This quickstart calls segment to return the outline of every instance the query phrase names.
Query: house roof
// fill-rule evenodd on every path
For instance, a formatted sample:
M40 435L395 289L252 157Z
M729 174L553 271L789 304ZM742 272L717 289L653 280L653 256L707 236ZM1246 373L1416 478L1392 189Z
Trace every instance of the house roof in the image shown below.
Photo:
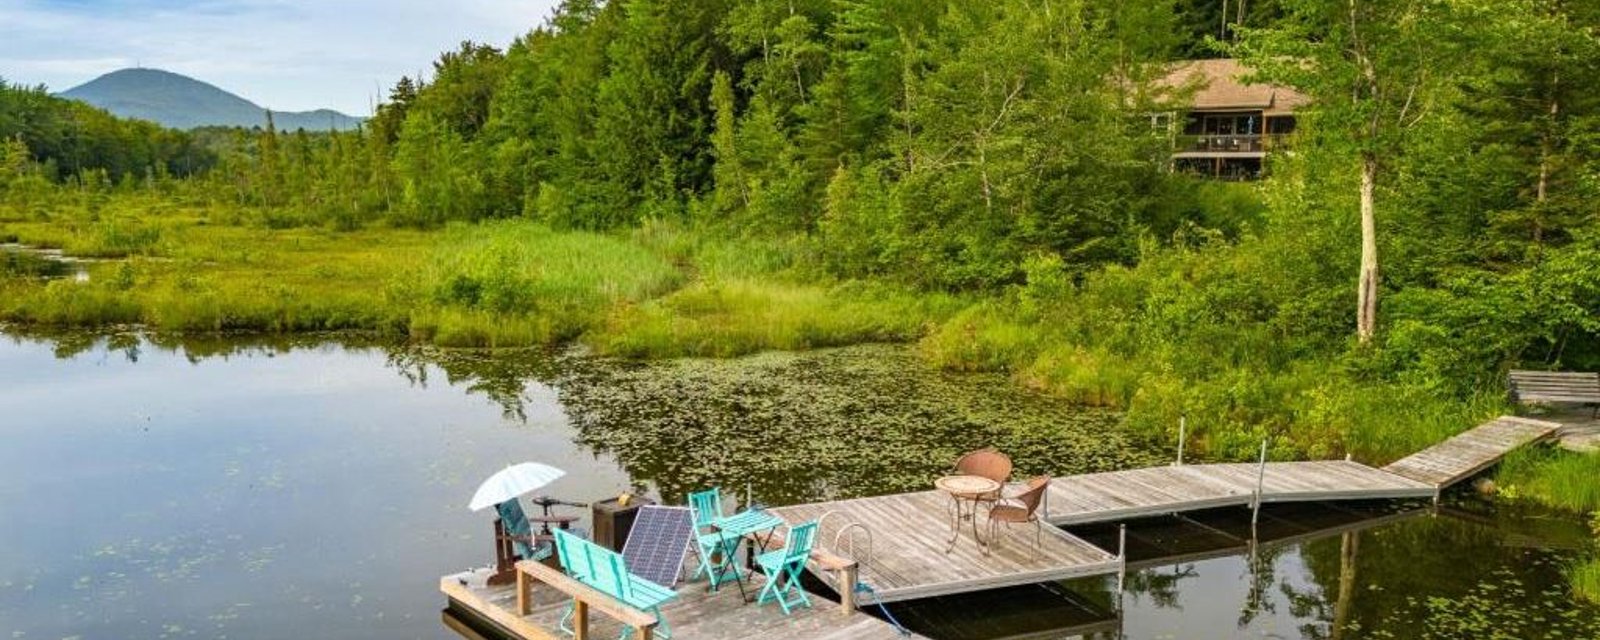
M1173 63L1167 75L1154 83L1159 90L1172 91L1194 90L1188 102L1191 110L1263 110L1263 116L1290 115L1298 107L1310 102L1306 96L1290 88L1267 84L1246 84L1242 79L1252 72L1250 68L1233 59L1184 60Z

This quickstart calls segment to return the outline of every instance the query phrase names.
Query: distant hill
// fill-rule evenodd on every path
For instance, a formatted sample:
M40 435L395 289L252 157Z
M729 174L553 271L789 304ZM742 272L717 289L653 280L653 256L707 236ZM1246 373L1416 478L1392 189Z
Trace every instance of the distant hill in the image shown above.
M155 69L133 68L115 71L58 94L66 98L79 100L104 109L118 116L148 120L173 128L186 129L204 126L265 126L266 109L246 99L204 82L183 75ZM303 128L308 130L349 129L356 127L362 120L333 110L321 109L307 112L273 112L274 122L279 129L288 130Z

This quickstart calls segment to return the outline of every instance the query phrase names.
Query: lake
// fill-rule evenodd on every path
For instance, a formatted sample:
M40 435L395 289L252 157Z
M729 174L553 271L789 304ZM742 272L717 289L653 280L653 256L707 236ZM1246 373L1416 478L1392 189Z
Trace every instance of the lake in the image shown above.
M476 483L505 464L535 459L569 471L549 492L583 502L635 490L674 502L696 487L717 484L773 504L921 488L960 451L992 443L1016 456L1020 473L1095 471L1164 461L1170 448L1123 434L1116 414L1036 396L1000 377L929 371L906 347L872 346L721 361L613 362L573 352L449 352L336 338L178 340L124 333L0 339L0 638L451 638L439 617L438 576L491 562L491 516L465 508ZM1585 524L1573 516L1505 509L1462 495L1435 514L1403 505L1284 506L1266 511L1261 538L1281 543L1236 549L1249 517L1234 509L1138 524L1129 535L1132 558L1149 566L1131 573L1120 608L1107 580L1087 580L895 606L890 612L921 634L952 639L1084 633L1138 638L1332 638L1483 637L1481 624L1514 638L1595 637L1600 612L1577 604L1565 592L1559 568L1583 552ZM1111 532L1088 528L1077 532L1102 545Z

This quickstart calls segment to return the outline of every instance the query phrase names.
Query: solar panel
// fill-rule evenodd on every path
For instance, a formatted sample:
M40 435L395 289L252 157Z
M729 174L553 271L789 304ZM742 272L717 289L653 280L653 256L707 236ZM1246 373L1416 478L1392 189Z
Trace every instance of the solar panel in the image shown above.
M649 505L641 507L636 515L622 552L629 572L671 589L679 580L685 556L693 539L694 530L691 511L686 507Z

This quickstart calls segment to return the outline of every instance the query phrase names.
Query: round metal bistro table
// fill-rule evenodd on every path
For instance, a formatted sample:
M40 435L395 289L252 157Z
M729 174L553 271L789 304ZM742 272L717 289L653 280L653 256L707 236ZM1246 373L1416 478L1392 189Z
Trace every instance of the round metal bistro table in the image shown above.
M976 512L979 504L985 497L998 491L1001 487L1000 483L984 477L971 475L949 475L935 480L935 487L950 496L952 500L951 519L951 537L945 553L953 550L960 537L961 522L965 520L970 521L974 539L982 551L987 553L987 542L982 539L979 532Z

